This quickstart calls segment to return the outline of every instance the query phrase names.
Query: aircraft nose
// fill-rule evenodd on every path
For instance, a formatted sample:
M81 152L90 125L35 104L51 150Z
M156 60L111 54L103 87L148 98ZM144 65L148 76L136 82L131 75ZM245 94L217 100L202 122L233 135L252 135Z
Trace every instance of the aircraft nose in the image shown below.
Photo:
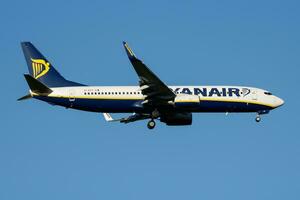
M284 104L284 100L278 97L276 97L275 104L276 107L282 106Z

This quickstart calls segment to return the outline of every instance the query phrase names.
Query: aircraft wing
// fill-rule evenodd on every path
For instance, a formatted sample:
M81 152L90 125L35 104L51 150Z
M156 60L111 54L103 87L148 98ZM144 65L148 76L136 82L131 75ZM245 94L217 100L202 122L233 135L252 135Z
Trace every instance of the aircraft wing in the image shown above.
M139 83L142 93L145 97L145 101L142 103L145 105L155 105L153 106L162 105L166 105L169 101L174 100L175 96L174 92L155 75L142 61L137 58L126 42L123 42L123 44L129 59L139 77Z

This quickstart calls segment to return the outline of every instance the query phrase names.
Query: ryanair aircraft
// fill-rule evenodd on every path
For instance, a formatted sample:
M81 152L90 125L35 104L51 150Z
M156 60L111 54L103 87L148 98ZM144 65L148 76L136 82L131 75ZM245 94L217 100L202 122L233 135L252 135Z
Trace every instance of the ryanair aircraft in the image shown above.
M269 113L269 111L284 104L283 100L266 90L251 87L231 86L168 86L157 76L140 60L135 55L126 42L123 42L124 47L130 61L139 78L138 86L89 86L79 83L71 81L65 79L37 49L29 42L22 42L21 44L29 70L29 74L24 75L30 89L29 94L17 100L23 100L33 98L50 103L51 104L79 110L103 113L105 120L110 122L117 121L125 123L148 119L147 127L152 130L155 126L155 120L159 120L169 125L175 126L180 125L192 125L192 112L222 112L226 113L235 112L253 112L257 114L255 119L258 123L261 119L260 115ZM134 113L127 117L119 119L113 119L109 113Z

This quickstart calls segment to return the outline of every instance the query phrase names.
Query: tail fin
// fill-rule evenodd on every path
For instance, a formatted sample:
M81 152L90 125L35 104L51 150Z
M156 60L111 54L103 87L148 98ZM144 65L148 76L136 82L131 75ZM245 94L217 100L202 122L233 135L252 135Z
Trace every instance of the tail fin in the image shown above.
M22 48L28 67L29 72L32 78L36 79L41 83L48 87L54 87L75 86L82 86L82 84L77 83L70 81L67 80L62 76L59 73L51 64L34 46L34 45L29 42L22 42L21 44ZM27 79L25 75L26 81Z

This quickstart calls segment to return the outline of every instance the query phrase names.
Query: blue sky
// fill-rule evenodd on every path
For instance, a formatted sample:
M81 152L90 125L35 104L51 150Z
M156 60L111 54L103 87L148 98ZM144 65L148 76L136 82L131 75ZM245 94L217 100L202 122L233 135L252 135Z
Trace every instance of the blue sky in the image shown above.
M168 199L233 199L300 199L300 186L299 85L300 25L299 1L216 1L84 1L65 2L54 0L45 2L29 1L3 1L0 8L1 40L1 55L0 64L2 71L1 83L0 170L0 200L29 199ZM36 100L17 102L17 98L27 93L28 88L22 74L28 71L20 46L20 41L32 41L66 78L91 85L136 85L138 80L122 48L122 40L127 40L137 55L168 84L173 85L245 85L268 89L285 100L285 105L263 117L260 124L254 122L255 114L195 114L193 125L189 127L170 127L160 124L152 131L147 130L145 121L126 125L106 123L100 114L76 111L52 106Z

